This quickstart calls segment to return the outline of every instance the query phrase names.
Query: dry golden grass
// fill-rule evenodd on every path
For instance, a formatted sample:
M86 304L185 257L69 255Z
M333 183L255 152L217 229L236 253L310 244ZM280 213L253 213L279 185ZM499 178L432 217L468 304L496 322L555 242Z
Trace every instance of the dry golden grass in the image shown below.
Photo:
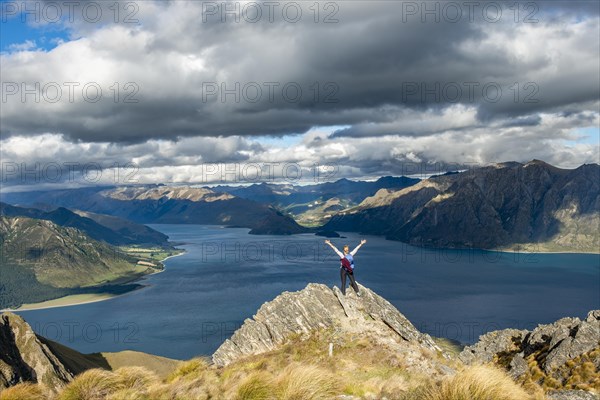
M433 381L406 394L402 400L416 400L420 399L437 400L530 400L543 397L536 396L529 393L521 386L514 382L505 372L494 366L485 366L484 365L467 367L452 377L446 378L437 383Z
M275 394L276 390L273 379L271 375L262 371L258 371L244 379L241 384L237 388L237 392L234 398L236 400L272 400L276 399Z
M7 389L2 390L0 393L0 400L46 400L47 398L44 392L42 386L30 383L21 383Z
M123 367L113 372L100 369L91 369L79 375L59 393L58 400L102 400L106 399L117 400L150 400L155 398L150 394L150 389L159 382L158 376L154 373L142 367Z
M276 379L277 393L277 398L281 400L294 400L309 399L318 400L331 398L335 395L340 393L341 388L339 376L335 376L323 369L312 365L294 364L285 368Z
M411 400L530 400L543 398L532 394L541 392L540 387L533 383L526 389L513 381L505 372L493 367L460 367L458 362L445 360L433 353L419 354L411 353L413 357L426 356L459 371L455 376L442 379L438 374L429 375L408 372L405 356L389 350L364 337L353 341L337 338L333 332L321 331L306 339L296 337L276 351L245 358L222 368L212 365L207 358L196 358L180 364L177 369L164 379L142 367L122 367L113 372L99 369L89 370L78 376L57 395L57 400L201 400L205 399L258 400L285 400L330 399L340 395L350 395L363 399L377 399L381 398ZM588 364L581 365L581 377L587 377L591 372ZM328 344L334 342L333 357L328 356ZM4 396L0 400L9 400Z
M60 400L104 400L111 394L117 390L121 389L118 384L118 379L114 373L106 370L98 369L90 369L77 376L73 381L64 388L57 398Z
M207 365L203 359L195 359L185 364L167 380L161 380L153 373L138 367L120 369L114 372L102 370L90 370L80 375L58 394L58 400L180 400L198 399L269 400L309 400L331 399L342 394L350 394L360 398L375 399L385 396L391 399L414 400L534 400L543 399L543 394L533 395L516 383L504 372L495 367L487 366L466 367L454 376L439 380L431 379L424 381L422 377L413 378L405 373L371 371L370 376L357 374L352 370L347 370L345 377L341 372L333 373L322 367L305 363L293 363L278 371L266 371L268 367L263 360L238 365L234 370L222 369ZM26 400L47 399L36 385L22 384L0 393L0 400Z
M524 387L538 386L546 390L559 389L582 390L590 391L600 393L600 370L595 366L600 358L600 349L598 348L566 362L563 366L546 374L540 365L545 362L546 352L539 351L530 355L526 358L529 370L520 380Z
M200 358L195 358L183 363L173 372L168 376L166 381L170 383L175 381L182 380L198 379L205 373L209 366L209 361L205 358L198 357Z
M105 400L157 400L149 396L148 392L141 392L135 389L122 389L114 392L107 396Z
M124 367L115 371L116 378L121 386L129 389L141 391L146 390L150 384L151 384L159 380L156 374L142 367Z

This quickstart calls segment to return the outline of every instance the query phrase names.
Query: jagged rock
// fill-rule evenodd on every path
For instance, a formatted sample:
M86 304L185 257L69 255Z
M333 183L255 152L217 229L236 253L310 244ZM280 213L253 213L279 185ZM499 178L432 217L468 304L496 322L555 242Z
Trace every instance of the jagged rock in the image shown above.
M492 331L481 336L479 342L472 346L467 346L459 355L460 360L467 364L471 364L475 362L487 363L494 361L494 357L505 354L518 353L521 348L522 342L528 331L524 330L509 329L497 331Z
M586 319L587 322L594 322L600 320L600 310L593 310L589 312Z
M553 343L554 345L568 337L570 333L581 321L577 318L563 318L551 324L539 325L532 331L527 341L528 346L533 350L545 345Z
M58 388L72 380L73 376L46 345L42 343L26 322L18 315L11 313L3 313L0 317L0 388L5 388L21 382L33 382L42 383L51 388Z
M600 321L592 322L583 321L576 327L574 336L567 336L561 342L552 340L551 345L551 350L546 359L544 369L546 373L550 373L554 369L564 364L568 361L577 357L594 349L600 345ZM552 343L560 343L554 347Z
M521 376L528 371L528 365L526 361L523 356L523 353L519 353L511 360L510 365L510 375L514 378Z
M558 391L552 391L547 394L547 398L550 400L597 400L600 398L593 393L580 390L560 390Z
M588 313L586 320L582 321L578 318L563 318L551 324L540 325L530 332L509 329L491 332L481 336L479 342L472 346L467 346L458 357L467 364L478 363L484 363L494 361L507 368L513 377L520 377L528 371L526 358L531 355L535 355L537 362L547 375L562 379L555 372L569 361L575 359L600 347L600 310L593 310ZM595 359L595 363L599 365L600 361Z
M214 363L219 366L224 366L245 356L258 354L273 350L284 344L291 335L307 335L319 329L334 328L343 338L354 334L358 337L371 336L381 343L407 352L407 359L411 359L416 363L421 362L418 355L410 352L416 349L427 349L433 351L441 351L430 336L420 332L390 303L366 287L359 285L362 297L358 297L350 288L345 297L336 286L332 289L322 284L311 283L305 288L297 292L284 292L273 300L262 305L254 317L245 321L242 327L220 346L212 357Z

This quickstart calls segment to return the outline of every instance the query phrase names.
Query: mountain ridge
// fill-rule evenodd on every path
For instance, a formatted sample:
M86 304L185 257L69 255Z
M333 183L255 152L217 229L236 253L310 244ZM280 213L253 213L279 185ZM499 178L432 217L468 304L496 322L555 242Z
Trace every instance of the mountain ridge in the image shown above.
M310 230L299 225L290 217L279 212L268 205L203 188L159 185L137 185L139 186L110 187L61 190L48 192L10 193L4 195L4 199L13 203L28 204L46 203L52 206L69 208L97 214L105 214L143 224L153 223L160 224L211 224L253 228L256 235L265 232L276 232L276 234L287 234L309 232Z
M533 251L561 251L600 252L600 238L597 232L600 221L600 166L596 164L586 164L572 170L560 169L537 160L526 164L516 163L505 163L475 169L455 174L432 177L410 187L397 191L381 190L374 196L366 199L356 207L343 211L334 216L323 228L328 230L357 231L366 234L377 234L414 245L446 248L521 249L528 247Z
M64 207L59 207L50 211L45 211L34 208L28 208L15 206L0 202L0 214L9 217L26 217L43 220L47 220L64 227L70 227L78 229L84 232L93 239L106 242L113 245L149 244L169 247L168 242L168 236L146 226L133 223L119 218L74 210L70 210Z

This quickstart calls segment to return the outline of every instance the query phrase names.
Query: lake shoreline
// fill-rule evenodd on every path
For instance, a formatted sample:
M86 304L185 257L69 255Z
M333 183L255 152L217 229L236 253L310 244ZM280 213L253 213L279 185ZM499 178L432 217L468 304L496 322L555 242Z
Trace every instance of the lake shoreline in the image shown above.
M479 251L500 253L513 254L575 254L600 255L600 248L596 251L576 250L535 250L536 246L540 246L540 244L533 243L517 244L511 247L491 248L461 247L445 247L425 246L388 238L383 235L367 234L363 237L371 236L385 239L387 241L396 242L422 250L449 251ZM343 236L329 238L333 240L344 239L348 236L359 234L357 232L347 231L332 231ZM326 239L328 238L324 236L316 235L318 237L322 237ZM518 248L522 246L525 248Z
M32 311L54 308L74 306L99 302L114 299L148 287L148 285L140 285L140 286L122 293L116 294L100 293L78 294L69 295L41 302L33 303L26 303L17 308L11 309L10 308L0 310L0 312L9 312ZM130 284L141 281L149 276L164 272L165 268L161 269L161 270L144 275L126 283ZM172 255L165 258L160 261L162 263L171 258L186 254L183 250L181 253Z

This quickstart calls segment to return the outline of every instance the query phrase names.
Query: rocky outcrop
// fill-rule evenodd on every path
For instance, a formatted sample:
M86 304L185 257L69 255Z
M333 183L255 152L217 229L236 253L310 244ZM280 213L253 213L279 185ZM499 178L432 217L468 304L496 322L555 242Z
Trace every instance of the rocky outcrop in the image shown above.
M41 383L51 388L58 388L72 380L73 376L52 352L36 335L31 328L20 316L10 313L3 313L0 317L0 388L5 388L21 382L32 382Z
M524 330L506 329L505 330L489 332L481 336L479 341L475 345L466 347L460 355L460 359L467 364L471 364L475 362L486 363L493 362L495 357L509 353L510 354L519 352L524 338L529 331Z
M589 311L586 319L582 321L578 318L563 318L551 324L540 325L532 331L509 329L491 332L481 336L479 342L472 346L466 347L461 353L459 357L465 364L495 362L507 368L513 377L517 378L522 377L530 372L529 361L543 372L547 376L564 383L565 372L567 368L567 377L571 375L568 370L577 367L584 356L586 362L595 364L596 371L600 370L600 310Z
M361 296L360 298L349 288L345 297L337 287L330 288L325 285L312 283L299 292L284 292L273 300L262 305L254 317L245 321L242 327L235 332L232 337L224 342L211 357L217 366L224 366L246 356L263 353L277 349L293 335L308 335L322 329L334 329L338 336L346 339L368 337L389 348L406 353L408 360L413 359L415 367L421 362L423 368L428 368L425 364L434 362L432 357L427 360L421 359L418 353L422 353L424 349L436 352L441 351L429 335L420 332L390 303L366 287L359 285Z
M597 400L600 398L595 394L590 392L579 390L561 390L557 391L551 391L546 395L547 399L552 400Z

